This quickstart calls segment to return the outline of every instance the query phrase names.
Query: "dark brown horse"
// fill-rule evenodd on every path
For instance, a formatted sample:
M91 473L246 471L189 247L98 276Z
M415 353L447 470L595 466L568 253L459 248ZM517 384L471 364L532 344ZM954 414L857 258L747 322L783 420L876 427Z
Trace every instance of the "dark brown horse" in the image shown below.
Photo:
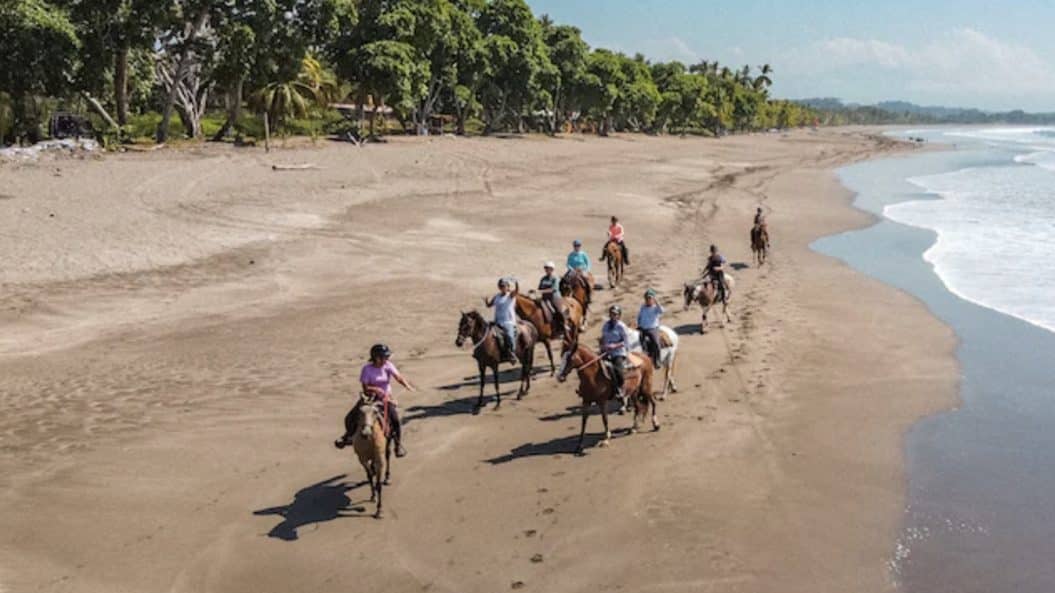
M481 408L484 403L484 392L486 371L489 367L493 373L497 409L501 403L498 368L502 360L502 352L498 339L498 334L502 330L486 320L476 310L462 313L455 342L456 346L461 347L467 339L472 342L473 347L472 354L478 365L480 385L480 392L476 407ZM519 320L515 352L520 361L522 368L520 386L517 393L518 400L530 390L535 345L538 341L538 332L532 323Z
M364 394L355 409L357 431L352 436L352 447L365 471L371 490L371 501L376 501L375 518L382 518L382 495L383 485L388 484L390 477L391 440L385 426L386 411L383 404Z
M543 303L539 300L517 293L516 300L516 312L518 317L533 324L546 351L551 368L551 376L556 372L550 341L554 339L563 338L565 334L565 328L556 323L551 317L548 321L543 308Z
M756 264L760 265L764 264L767 258L769 246L769 237L768 230L765 224L757 224L752 227L750 235L751 242L751 246L754 256Z
M617 243L612 241L607 244L605 256L607 263L607 277L610 288L615 288L622 279L624 271L624 261L621 246Z
M588 272L577 270L569 270L560 280L559 288L563 297L575 299L581 306L582 310L582 317L579 329L581 330L586 328L589 309L592 301L593 283L593 276Z
M604 447L609 445L611 434L608 422L608 402L615 397L615 384L603 367L603 357L594 353L586 347L574 342L564 341L562 353L562 365L557 377L558 381L564 382L573 370L577 372L580 383L577 392L582 401L581 412L581 430L576 452L582 453L584 435L591 404L596 404L600 409L605 430L604 438L598 445ZM624 392L634 405L634 420L631 432L637 432L640 419L651 410L651 419L654 431L660 429L656 411L656 399L652 391L653 366L648 356L639 356L632 353L629 359L624 385Z

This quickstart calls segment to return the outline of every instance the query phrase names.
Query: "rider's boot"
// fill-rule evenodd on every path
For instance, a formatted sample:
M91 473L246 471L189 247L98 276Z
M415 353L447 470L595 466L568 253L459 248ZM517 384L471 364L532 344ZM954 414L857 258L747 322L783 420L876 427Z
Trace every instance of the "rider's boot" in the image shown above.
M396 450L395 453L397 458L401 458L406 456L407 452L403 445L400 437L395 437Z

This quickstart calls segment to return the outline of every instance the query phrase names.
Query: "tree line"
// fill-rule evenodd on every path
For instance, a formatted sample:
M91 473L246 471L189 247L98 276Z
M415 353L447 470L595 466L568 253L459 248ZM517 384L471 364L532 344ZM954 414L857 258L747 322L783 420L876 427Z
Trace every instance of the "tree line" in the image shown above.
M112 134L128 137L131 118L147 113L159 115L153 135L157 142L167 141L175 118L188 138L202 138L206 114L223 114L213 136L216 140L244 131L249 116L266 113L271 124L279 129L296 118L318 117L336 102L351 103L369 124L371 135L379 114L389 114L409 133L423 133L438 121L463 134L472 126L485 134L502 131L566 131L722 134L760 129L793 127L815 122L816 113L808 106L769 97L772 70L769 66L730 68L708 60L688 65L589 47L575 26L557 24L544 15L538 19L524 0L0 0L0 127L6 117L8 131L33 142L41 136L44 106L58 104L90 111Z

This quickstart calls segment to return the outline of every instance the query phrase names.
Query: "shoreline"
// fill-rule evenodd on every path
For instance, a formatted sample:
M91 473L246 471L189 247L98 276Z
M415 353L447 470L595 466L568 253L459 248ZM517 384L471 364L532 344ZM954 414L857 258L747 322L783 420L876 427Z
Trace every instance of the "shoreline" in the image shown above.
M1055 376L1046 357L1055 347L1055 334L1038 325L965 298L947 286L924 254L934 246L937 232L884 218L880 223L866 229L818 241L818 249L846 262L857 270L911 293L956 334L956 356L961 376L956 407L922 418L905 437L909 480L908 501L893 568L907 593L944 589L971 592L1010 590L1037 593L1050 591L1055 575L1049 567L1055 525L1046 520L1052 505L1034 494L1054 488L1043 453L1054 444L1047 428L1055 419L1049 396ZM860 199L871 212L910 199L919 190L903 180L911 176L940 174L969 167L1001 166L1004 161L976 148L967 148L940 154L877 161L845 169L842 174L848 184L861 188ZM869 255L872 251L888 254L884 261ZM1001 488L998 484L1016 484L1015 488Z
M534 590L577 591L589 589L776 591L890 591L889 562L905 505L903 434L918 418L949 403L951 334L917 301L809 248L815 238L868 225L832 172L839 166L901 149L892 142L845 129L707 140L628 138L553 144L515 140L408 142L354 153L330 146L296 153L320 163L323 172L281 178L258 172L262 155L181 158L176 174L201 171L203 183L172 198L165 156L149 155L133 189L163 227L169 257L181 253L181 233L207 240L272 233L252 268L228 262L129 286L87 287L93 305L49 302L46 292L26 296L53 319L94 323L108 331L64 349L0 360L12 410L0 463L7 467L7 515L0 522L0 571L25 589L61 573L69 591L158 590L236 591L333 590L353 579L375 590L495 591L519 582ZM660 287L669 325L683 331L678 393L660 405L661 432L616 438L609 450L589 448L585 459L566 455L579 426L572 389L539 374L531 395L472 416L476 377L467 353L454 350L451 312L478 302L498 275L513 273L530 285L536 265L580 235L592 249L610 212L624 213L634 261L626 287L599 293L601 301L633 306L646 285ZM347 455L326 448L363 349L380 336L394 345L401 369L424 390L401 396L412 455L397 463L384 521L358 521L360 470ZM701 336L692 331L700 316L675 304L682 282L695 274L707 242L718 242L733 263L751 261L744 240L754 205L767 207L774 236L773 264L739 271L733 324ZM43 185L37 200L84 214L66 233L97 232L91 213ZM101 172L80 164L73 171L90 189ZM19 325L27 336L44 328L31 312ZM111 202L118 218L141 219L117 201ZM79 510L59 525L46 519L74 506ZM152 244L148 226L125 245ZM586 447L591 447L601 422L591 416ZM173 295L162 307L144 306L159 293ZM368 538L377 554L355 554L363 539ZM19 183L39 183L38 174L20 174Z

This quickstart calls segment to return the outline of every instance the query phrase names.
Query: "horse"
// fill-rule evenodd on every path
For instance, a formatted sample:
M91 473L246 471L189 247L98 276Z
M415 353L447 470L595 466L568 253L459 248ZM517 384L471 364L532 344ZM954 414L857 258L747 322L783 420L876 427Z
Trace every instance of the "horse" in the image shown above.
M678 389L674 379L674 375L679 341L677 333L668 326L660 325L661 339L665 338L664 343L660 343L659 367L665 370L663 390L657 399L665 401L667 393L676 393ZM628 347L631 352L639 352L648 355L643 346L640 330L631 329Z
M550 343L551 340L565 335L565 328L559 327L552 321L547 321L543 309L544 305L540 301L516 292L516 313L520 318L533 324L544 347L551 367L551 377L556 371Z
M751 246L754 256L756 264L760 265L764 264L768 254L769 242L769 237L766 225L762 224L757 224L752 227L750 234Z
M486 371L489 367L493 373L496 396L495 410L500 407L501 401L499 386L498 366L502 361L502 352L496 334L501 330L485 320L476 310L468 312L462 312L455 345L460 348L467 339L473 343L472 355L477 362L479 371L480 391L476 409L483 406ZM517 396L518 400L530 390L535 346L538 340L538 332L532 323L519 320L515 352L521 363L521 378Z
M610 288L615 288L622 279L624 271L624 261L621 247L617 242L612 241L607 244L605 258L607 262L607 276Z
M701 328L701 333L705 333L707 328L707 316L710 309L718 303L718 288L708 275L702 282L693 284L685 283L683 291L684 302L686 311L693 301L699 303L703 309ZM722 314L727 322L731 322L731 318L728 312L728 302L731 297L735 283L734 279L729 272L724 272L726 288L722 302ZM724 327L723 323L720 327Z
M579 329L586 330L588 311L592 301L593 283L593 276L588 272L577 270L568 270L560 280L559 287L562 296L573 298L581 305L582 311L582 317Z
M390 482L391 441L388 437L387 419L385 405L364 393L354 411L358 429L352 437L352 447L366 473L371 490L371 501L376 501L375 518L382 518L382 487Z
M608 373L603 368L602 355L597 355L576 341L564 340L562 351L562 364L557 376L558 381L563 383L571 372L576 370L580 383L577 392L582 401L581 410L581 428L576 453L580 455L583 451L583 440L591 404L596 404L600 409L605 430L604 438L598 446L605 447L609 445L611 436L608 421L608 402L615 396L615 386ZM650 358L632 354L627 360L636 364L636 368L628 368L624 385L624 397L631 398L634 404L634 420L631 432L636 434L639 424L639 419L651 410L651 419L654 430L658 431L660 427L656 412L656 400L652 392L653 367Z

